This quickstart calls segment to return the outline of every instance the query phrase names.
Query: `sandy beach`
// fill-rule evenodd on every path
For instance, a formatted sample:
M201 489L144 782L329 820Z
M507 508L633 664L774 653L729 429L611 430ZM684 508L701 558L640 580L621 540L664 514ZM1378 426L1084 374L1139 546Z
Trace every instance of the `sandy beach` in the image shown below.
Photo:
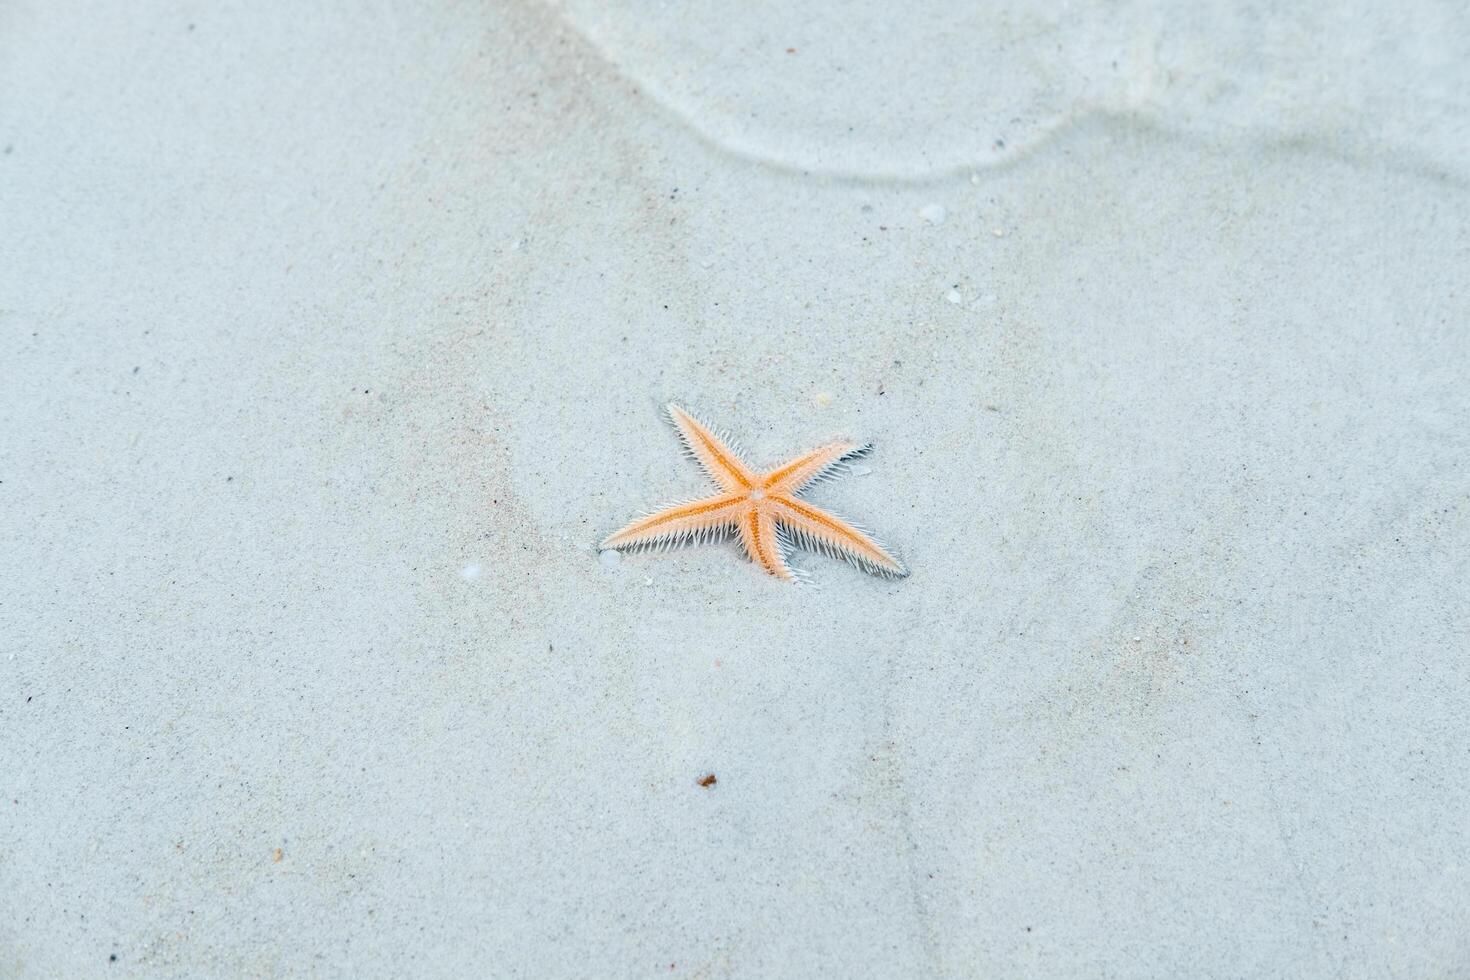
M652 1L170 4L19 0L0 12L0 978L151 977L1458 977L1470 963L1470 16L1449 2L1322 9L914 4L679 6ZM731 432L760 467L840 437L875 445L857 468L806 496L880 534L913 573L895 581L798 549L807 587L765 576L731 541L655 554L601 555L599 541L643 510L713 492L661 413L672 400Z

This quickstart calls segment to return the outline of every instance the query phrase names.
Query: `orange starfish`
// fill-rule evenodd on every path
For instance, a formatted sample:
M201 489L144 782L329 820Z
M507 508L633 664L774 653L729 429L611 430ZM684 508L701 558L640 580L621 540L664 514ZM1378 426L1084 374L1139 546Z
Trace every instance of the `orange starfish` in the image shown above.
M603 541L602 548L657 548L724 537L736 529L747 556L769 573L788 582L805 576L789 566L786 558L793 540L877 574L902 578L909 573L901 562L860 528L797 497L806 487L844 470L848 462L871 451L872 446L840 441L829 443L760 475L746 465L728 438L706 426L677 405L669 404L667 410L687 449L721 489L719 494L666 508L630 523Z

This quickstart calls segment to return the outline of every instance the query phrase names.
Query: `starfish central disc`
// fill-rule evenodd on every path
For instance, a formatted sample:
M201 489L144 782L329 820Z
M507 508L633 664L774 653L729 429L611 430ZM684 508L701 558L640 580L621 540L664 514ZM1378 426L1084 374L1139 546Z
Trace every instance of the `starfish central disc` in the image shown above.
M789 581L799 576L787 563L787 550L793 540L881 575L904 577L909 573L900 561L869 535L835 515L798 497L811 484L844 468L845 463L870 451L872 447L844 441L832 442L760 475L749 467L727 439L672 403L667 410L687 449L722 491L714 496L670 507L635 521L605 539L602 548L657 547L709 539L735 530L748 557L770 574Z

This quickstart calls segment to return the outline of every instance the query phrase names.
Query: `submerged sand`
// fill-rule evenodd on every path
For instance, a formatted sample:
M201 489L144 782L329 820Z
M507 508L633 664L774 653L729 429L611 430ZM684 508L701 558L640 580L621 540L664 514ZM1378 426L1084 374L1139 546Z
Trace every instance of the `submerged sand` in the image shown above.
M1226 14L1132 4L1099 16L1019 2L957 15L947 6L700 10L578 3L142 7L22 2L0 24L0 878L0 976L81 976L1450 976L1470 967L1470 657L1470 288L1470 44L1463 14L1442 4ZM810 495L879 532L914 572L892 582L798 553L817 590L765 578L729 545L602 561L595 543L641 509L707 490L659 412L673 398L731 430L762 465L840 435L877 444L863 469Z

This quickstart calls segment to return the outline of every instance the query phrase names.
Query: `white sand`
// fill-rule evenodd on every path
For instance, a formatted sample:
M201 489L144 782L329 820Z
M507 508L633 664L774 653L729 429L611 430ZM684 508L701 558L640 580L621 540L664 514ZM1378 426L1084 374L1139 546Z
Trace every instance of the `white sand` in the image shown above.
M1242 15L1125 4L1105 15L1019 2L960 17L935 0L900 18L876 0L831 13L619 3L135 5L23 0L0 15L0 976L1433 977L1470 971L1470 394L1470 26L1450 2ZM802 553L819 591L765 579L729 546L599 561L595 541L643 508L707 488L657 411L674 397L732 429L762 463L841 434L876 442L868 472L816 489L811 498L865 522L904 554L915 574L896 584Z

